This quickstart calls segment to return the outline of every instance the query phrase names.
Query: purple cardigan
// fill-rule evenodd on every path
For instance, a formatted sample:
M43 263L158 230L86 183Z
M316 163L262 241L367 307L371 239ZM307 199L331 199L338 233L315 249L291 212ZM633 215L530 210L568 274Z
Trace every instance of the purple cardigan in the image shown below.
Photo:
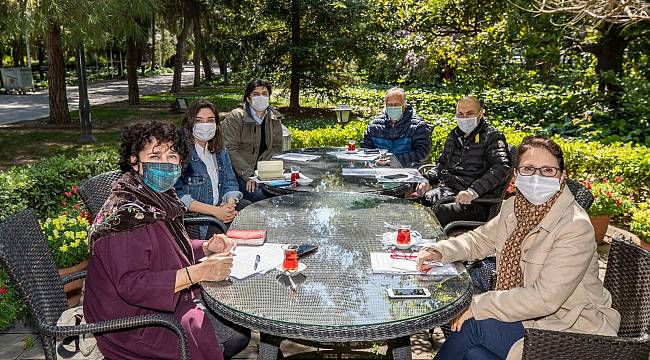
M212 325L202 310L195 307L194 299L200 299L200 290L197 286L174 293L177 270L190 264L173 237L164 222L158 221L152 224L124 233L117 234L95 242L93 255L89 259L84 302L84 315L88 323L124 317L160 313L171 314L181 323L187 334L191 358L195 360L208 359L224 359ZM143 327L130 330L106 333L97 336L98 346L105 357L112 359L179 359L178 338L174 332L164 327ZM203 241L193 239L192 244L196 260L204 256L201 246Z

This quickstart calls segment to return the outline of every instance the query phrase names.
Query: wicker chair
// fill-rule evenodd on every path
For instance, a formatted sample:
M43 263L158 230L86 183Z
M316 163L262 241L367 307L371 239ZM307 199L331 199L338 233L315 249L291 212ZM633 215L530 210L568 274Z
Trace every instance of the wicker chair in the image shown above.
M624 240L614 239L611 248L604 283L605 287L610 291L613 301L612 305L621 315L621 322L617 337L613 337L533 329L525 329L524 341L523 360L543 359L566 360L589 360L600 357L612 360L648 360L650 356L650 342L648 333L650 324L650 252Z
M84 181L80 186L80 196L93 217L97 214L111 193L111 184L122 176L122 172L118 170L100 174ZM200 239L199 225L213 225L218 227L225 233L227 229L223 222L211 216L188 212L184 218L184 222L189 235L191 239Z
M0 263L17 287L30 312L42 343L46 358L50 360L56 360L56 338L74 336L82 334L114 331L149 326L164 326L175 332L179 338L179 346L182 359L189 359L186 334L180 324L170 316L162 314L130 317L74 326L56 326L57 321L64 310L68 308L63 284L86 277L85 271L68 275L62 279L58 273L33 210L29 209L8 217L0 224Z

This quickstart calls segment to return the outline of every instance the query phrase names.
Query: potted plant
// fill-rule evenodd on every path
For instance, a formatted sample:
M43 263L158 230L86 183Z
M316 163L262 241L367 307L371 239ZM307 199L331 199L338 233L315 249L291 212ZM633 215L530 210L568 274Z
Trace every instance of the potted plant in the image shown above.
M44 221L40 222L41 229L47 241L48 247L53 257L60 274L62 277L75 272L85 270L87 266L87 260L89 256L88 235L88 230L90 223L88 212L82 208L77 195L77 188L73 187L70 191L63 194L67 199L62 200L62 206L68 206L72 205L72 208L64 211L59 215L54 217L49 217ZM68 302L70 306L76 305L79 301L83 284L83 280L76 280L65 285L64 288L68 297Z
M7 273L2 269L0 269L0 330L3 330L13 324L16 320L26 316L26 309L17 290L11 282Z
M633 199L629 196L625 194L625 189L622 183L623 179L618 176L610 180L606 178L597 181L592 181L586 180L582 181L583 185L593 193L594 200L591 206L588 210L589 216L595 231L595 238L597 243L602 243L609 224L610 218L623 215L633 208Z
M650 201L646 201L646 202L639 204L637 208L633 210L632 219L630 223L630 230L635 234L641 239L640 246L650 251Z

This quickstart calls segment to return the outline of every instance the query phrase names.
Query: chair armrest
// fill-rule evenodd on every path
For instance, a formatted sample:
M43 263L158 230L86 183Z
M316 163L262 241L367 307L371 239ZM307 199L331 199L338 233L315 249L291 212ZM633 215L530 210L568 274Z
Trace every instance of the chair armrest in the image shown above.
M68 326L60 326L44 324L38 324L39 329L43 334L54 337L65 337L91 333L95 333L119 330L149 326L164 326L175 332L179 339L179 347L181 359L185 360L189 360L189 353L187 339L185 332L180 323L170 316L162 314L153 314L149 315L129 317L78 325Z
M484 197L480 197L471 201L473 202L471 203L475 203L492 204L499 203L503 201L503 198L497 197L498 198L491 197L493 198L486 198L488 197L482 198Z
M85 271L81 271L69 274L63 277L62 280L63 284L66 284L73 281L81 279L86 277L87 273L87 271L83 270Z
M443 230L445 234L449 236L450 232L458 228L469 228L474 229L486 223L487 222L481 221L474 221L460 220L456 220L458 221L453 221L444 226Z
M212 216L195 213L186 213L184 218L184 222L185 226L198 225L212 225L218 227L225 233L228 230L224 223L220 220Z
M534 329L526 329L524 336L524 347L522 360L543 359L566 360L592 360L596 357L605 355L608 360L647 360L650 353L650 343L647 335L642 338L627 338L565 332Z

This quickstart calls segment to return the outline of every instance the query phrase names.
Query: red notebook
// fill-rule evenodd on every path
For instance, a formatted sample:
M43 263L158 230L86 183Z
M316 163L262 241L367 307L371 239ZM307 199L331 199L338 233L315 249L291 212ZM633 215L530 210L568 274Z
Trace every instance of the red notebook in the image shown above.
M225 235L232 239L239 245L251 245L256 246L263 245L266 239L266 230L229 230Z

